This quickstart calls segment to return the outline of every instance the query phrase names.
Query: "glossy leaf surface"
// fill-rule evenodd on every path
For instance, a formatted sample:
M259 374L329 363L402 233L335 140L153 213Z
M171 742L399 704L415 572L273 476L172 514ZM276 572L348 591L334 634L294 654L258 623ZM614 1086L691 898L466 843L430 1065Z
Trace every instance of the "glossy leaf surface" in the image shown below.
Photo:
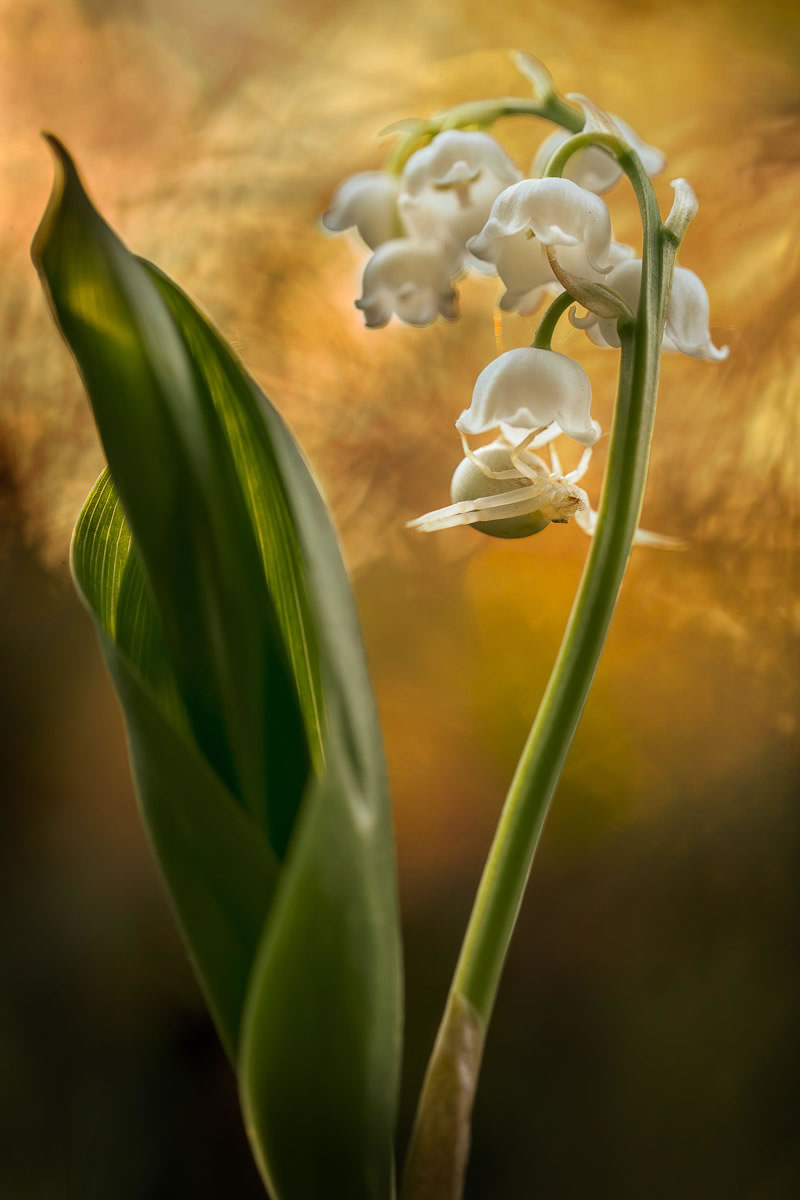
M59 166L58 182L32 248L54 313L82 373L109 464L78 521L73 546L74 577L95 621L123 705L138 793L161 867L224 1042L237 1063L248 1129L262 1172L277 1200L317 1197L333 1183L352 1199L388 1197L393 1188L391 1151L399 1057L400 970L391 828L381 742L352 597L328 514L310 472L283 422L219 336L180 290L155 268L132 255L94 210L64 149L52 138Z

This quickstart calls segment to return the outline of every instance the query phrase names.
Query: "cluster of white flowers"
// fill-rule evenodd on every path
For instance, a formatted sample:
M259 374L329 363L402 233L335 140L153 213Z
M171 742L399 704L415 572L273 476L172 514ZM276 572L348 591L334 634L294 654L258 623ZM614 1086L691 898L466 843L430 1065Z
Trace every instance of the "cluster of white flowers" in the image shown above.
M509 185L518 183L523 177L499 143L486 133L452 130L443 132L410 157L400 178L384 172L364 172L343 182L322 222L329 230L339 231L354 227L374 252L365 270L362 296L356 303L370 329L386 325L393 313L410 325L428 325L439 315L450 318L457 317L457 298L451 282L468 266L479 266L467 249L467 242L481 231L496 199Z
M547 297L557 296L569 278L611 289L635 314L641 288L642 262L631 248L614 242L609 210L602 197L623 174L616 160L597 144L578 150L566 161L565 177L543 177L549 159L569 135L563 130L550 135L536 153L526 179L496 139L485 132L445 129L409 156L400 175L375 170L352 176L340 186L322 223L333 232L355 227L373 253L364 270L362 296L356 302L369 328L384 327L393 315L409 325L422 326L459 315L455 282L470 269L497 274L505 289L499 301L500 310L528 315ZM425 532L465 523L500 537L526 536L552 522L572 519L591 534L597 517L578 483L601 429L590 416L591 386L583 367L562 354L532 347L507 351L480 372L470 406L456 421L466 455L452 479L452 505L410 523ZM668 303L663 347L698 358L722 360L728 351L714 347L709 332L709 305L705 288L694 272L678 267ZM600 113L651 175L663 169L664 155L644 143L627 123ZM589 311L582 318L572 309L571 319L598 346L620 347L616 318ZM585 447L576 469L563 475L552 441L563 434ZM472 450L467 437L494 432L497 438L487 446ZM670 540L639 532L638 541L664 544ZM532 451L549 444L549 465ZM578 97L588 121L593 106Z

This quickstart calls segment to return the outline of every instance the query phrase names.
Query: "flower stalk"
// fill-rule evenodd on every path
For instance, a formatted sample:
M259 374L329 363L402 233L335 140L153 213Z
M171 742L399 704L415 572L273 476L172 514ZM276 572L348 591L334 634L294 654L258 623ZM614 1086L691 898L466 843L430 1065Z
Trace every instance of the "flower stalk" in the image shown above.
M568 139L552 157L545 175L558 177L572 154L592 144L608 149L630 179L639 203L643 227L642 283L636 316L618 321L621 355L619 382L604 485L593 542L557 659L515 774L484 869L451 986L448 1003L423 1086L404 1177L403 1200L460 1200L466 1163L469 1115L463 1116L475 1089L480 1056L473 1051L469 1061L451 1052L460 1039L454 1023L465 1019L486 1034L503 966L546 816L595 674L631 552L643 500L654 420L665 316L676 252L688 220L678 232L662 223L653 189L637 155L614 135L595 131ZM547 312L538 330L534 346L548 345L556 321L572 300L561 295ZM458 1116L463 1125L442 1120L443 1074L448 1076L450 1092L465 1097Z
M384 169L392 175L401 175L407 161L417 150L426 146L442 131L471 129L486 130L502 117L517 116L529 116L548 120L576 135L584 128L584 115L553 92L539 101L516 97L506 97L462 104L448 110L432 120L419 123L418 127L409 131L395 146L385 162Z
M575 298L568 292L564 291L557 296L546 310L536 330L531 346L533 348L550 350L551 346L551 341L559 319L570 306L575 303Z

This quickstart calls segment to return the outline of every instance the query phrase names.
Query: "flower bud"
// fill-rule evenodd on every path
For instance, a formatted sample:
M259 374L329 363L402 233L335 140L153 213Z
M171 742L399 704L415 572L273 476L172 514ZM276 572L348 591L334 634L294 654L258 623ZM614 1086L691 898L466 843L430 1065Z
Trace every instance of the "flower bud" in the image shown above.
M465 458L456 469L451 482L451 498L454 503L474 500L495 495L508 494L510 503L514 503L514 491L520 488L530 487L530 480L521 475L514 479L491 479L473 461ZM538 510L501 519L473 523L472 527L483 533L506 539L527 537L539 532L549 524L549 519ZM476 450L474 457L492 471L502 472L512 469L511 449L494 443Z

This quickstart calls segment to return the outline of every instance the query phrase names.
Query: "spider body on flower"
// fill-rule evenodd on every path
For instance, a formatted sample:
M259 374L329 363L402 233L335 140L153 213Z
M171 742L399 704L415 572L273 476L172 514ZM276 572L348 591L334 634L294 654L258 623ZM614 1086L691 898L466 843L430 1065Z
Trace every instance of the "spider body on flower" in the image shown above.
M527 537L542 530L550 523L564 523L589 511L588 496L576 483L588 468L590 451L584 452L576 469L563 476L554 450L550 449L551 465L525 448L512 446L502 438L469 453L457 467L451 482L452 505L427 514L409 523L409 528L429 532L460 525L471 525L479 531L496 537L507 538Z

